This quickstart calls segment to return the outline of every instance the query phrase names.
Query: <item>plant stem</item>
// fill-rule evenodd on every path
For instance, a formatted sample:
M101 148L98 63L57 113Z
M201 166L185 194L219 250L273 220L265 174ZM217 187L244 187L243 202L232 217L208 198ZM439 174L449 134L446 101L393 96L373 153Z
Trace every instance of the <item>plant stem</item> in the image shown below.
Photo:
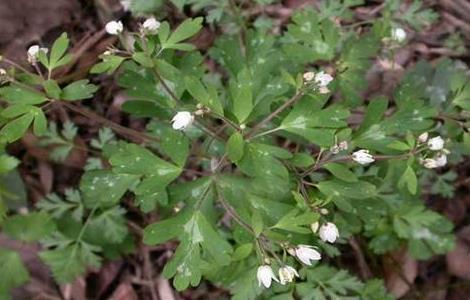
M120 134L128 137L132 137L132 139L142 142L142 140L147 141L159 142L161 140L157 137L125 127L106 118L97 114L94 112L82 107L77 106L71 103L65 101L61 101L60 104L73 111L82 115L95 121L106 125L113 129Z
M299 91L287 101L270 114L257 124L255 125L251 131L246 134L245 138L248 140L252 138L260 129L274 118L279 114L299 100L304 94L304 92L303 91Z

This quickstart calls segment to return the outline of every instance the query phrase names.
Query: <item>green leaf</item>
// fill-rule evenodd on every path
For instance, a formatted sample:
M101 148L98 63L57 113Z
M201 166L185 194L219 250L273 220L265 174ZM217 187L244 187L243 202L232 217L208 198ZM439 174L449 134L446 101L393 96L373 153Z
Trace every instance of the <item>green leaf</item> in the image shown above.
M59 86L55 80L47 80L43 82L43 86L45 90L48 97L52 99L60 99L61 91L60 87Z
M82 191L84 200L85 207L92 208L97 204L101 207L105 207L114 205L119 202L119 201L127 190L137 182L138 176L130 174L118 174L105 170L95 170L84 173L80 183L80 190Z
M339 163L329 163L323 166L326 169L336 177L341 180L348 182L357 182L358 180L357 176L352 172L344 165Z
M263 232L264 228L264 224L263 219L261 214L258 210L254 210L251 219L251 225L253 229L255 236L257 237Z
M163 49L174 48L176 44L194 35L199 32L202 27L203 18L199 17L194 19L187 19L177 27L167 40L161 40L162 47ZM159 34L160 38L163 36Z
M345 127L347 126L346 119L349 115L349 111L337 105L333 105L320 111L315 108L315 103L310 97L303 97L295 106L289 114L285 117L280 126L279 129L285 130L301 136L313 143L326 147L332 146L334 143L334 138L337 128Z
M10 84L12 85L0 88L0 97L5 100L11 104L28 104L33 105L40 104L46 101L47 99L45 96L33 90L27 89L15 84Z
M50 214L54 218L59 219L68 213L72 216L75 221L81 221L83 214L83 210L84 210L80 193L76 190L67 189L65 192L65 199L60 197L56 194L50 194L48 195L37 203L36 207Z
M188 222L184 228L186 233L189 233L188 230L197 230L198 233L193 232L196 236L192 243L199 241L197 235L200 233L202 236L201 244L204 250L208 252L214 259L221 266L230 264L231 259L232 249L231 245L217 232L200 211L197 211L195 215L197 226L195 223L192 228L187 228Z
M318 187L322 193L328 196L341 197L356 199L361 199L373 197L377 195L376 187L372 184L366 181L348 182L343 181L335 179L333 180L329 180L318 183Z
M124 57L117 56L113 55L106 55L102 57L103 61L95 65L91 68L90 73L95 74L105 73L110 74L114 73L119 67L126 58Z
M54 43L51 49L50 57L49 62L49 69L51 70L67 63L69 59L63 59L63 57L69 45L69 40L66 33L63 33Z
M169 240L174 239L178 237L182 234L183 230L183 225L189 220L190 216L187 212L182 212L174 217L168 218L162 221L148 225L144 231L143 242L148 245L156 245L161 244Z
M34 107L33 112L34 118L33 127L33 131L36 136L43 136L47 131L47 120L45 114L40 108Z
M232 259L234 261L238 261L242 260L246 258L252 253L253 249L253 244L251 243L248 243L241 245L235 249Z
M83 80L79 80L72 83L68 85L64 88L62 92L61 99L71 101L86 99L93 97L93 95L98 89L97 85L91 84L90 85L89 80L85 79Z
M416 175L412 167L408 166L398 182L398 186L402 189L405 185L410 193L410 194L415 195L417 192L417 187L418 183Z
M336 48L338 44L340 36L338 26L328 19L320 20L319 15L314 9L304 9L294 14L292 18L294 23L289 25L287 34L290 43L286 43L282 48L291 58L300 63L312 63L318 60L330 60L334 57Z
M7 218L3 224L3 228L6 234L14 238L22 241L29 242L37 241L45 237L51 233L56 229L56 226L49 215L43 211L41 212L35 212L25 215L17 215Z
M244 68L239 72L237 76L237 80L232 80L230 83L230 92L232 101L233 113L238 119L239 123L243 123L249 116L253 109L252 76L248 68Z
M119 206L115 206L100 213L93 216L89 222L87 229L88 230L94 233L98 233L102 236L101 240L111 244L117 244L122 242L125 238L128 232L125 216L125 210Z
M153 60L144 52L135 52L132 56L133 60L134 60L144 67L149 68L153 68L154 66Z
M97 268L101 266L100 257L95 254L100 248L82 241L80 242L73 242L63 247L59 247L53 250L44 251L39 253L40 258L51 268L54 278L60 283L67 283L72 281L85 273L87 267L92 267Z
M0 130L0 136L2 136L9 142L13 142L19 139L23 136L30 126L34 119L34 115L31 111L18 118L10 122L4 126Z
M230 137L228 141L227 140L226 150L226 154L227 152L229 158L232 162L236 162L238 161L242 158L244 150L244 143L243 136L238 132L234 132Z
M208 107L216 113L223 116L223 107L218 98L214 97L209 93L201 82L197 78L190 76L186 76L184 80L186 88L191 95L200 103Z
M189 145L190 141L185 134L179 131L174 130L169 126L162 126L164 125L150 129L156 134L156 135L161 137L160 146L163 152L171 158L173 162L177 164L178 166L183 167L186 163L187 158L189 154L190 149Z
M1 154L3 155L0 155L0 174L4 174L14 169L19 165L20 161L14 157L5 154Z
M282 229L293 232L303 234L311 234L310 225L315 222L319 220L319 214L311 211L303 212L297 209L293 209L280 219L272 228Z
M20 286L28 281L30 277L28 271L25 267L23 263L19 254L11 250L0 248L0 269L2 270L0 273L0 294L7 293L12 289Z

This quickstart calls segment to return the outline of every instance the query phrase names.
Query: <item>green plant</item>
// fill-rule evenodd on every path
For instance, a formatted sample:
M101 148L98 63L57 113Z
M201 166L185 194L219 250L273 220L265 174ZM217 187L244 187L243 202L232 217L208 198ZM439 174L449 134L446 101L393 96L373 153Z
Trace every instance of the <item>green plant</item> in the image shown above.
M52 122L48 128L44 108L54 104L107 125L89 145L97 152L87 166L77 189L46 196L30 213L22 215L8 209L0 196L0 223L7 236L26 242L39 241L45 249L39 254L59 283L72 281L91 267L99 267L103 260L134 253L136 243L155 245L177 240L173 255L162 271L179 291L199 284L203 278L228 289L235 299L293 299L294 295L301 299L390 299L379 280L363 283L346 271L327 265L328 258L339 255L339 248L355 235L365 236L371 251L378 255L406 245L414 257L422 259L449 251L454 245L451 222L422 205L420 179L426 168L434 169L457 163L470 152L468 132L464 130L468 120L470 81L456 63L444 60L436 68L423 61L407 72L391 98L363 99L361 92L365 87L365 74L376 55L386 55L405 40L397 41L391 34L399 21L386 12L361 35L352 29L356 26L339 26L331 17L348 14L349 8L362 1L326 1L327 15L310 8L296 12L285 32L279 35L268 33L265 28L253 28L234 9L232 17L237 20L235 34L221 35L207 53L224 71L214 72L205 67L203 54L187 41L203 27L203 18L188 19L172 29L168 22L157 23L153 20L136 32L134 45L109 49L91 70L91 74L116 74L118 84L129 98L121 108L129 114L148 119L146 132L139 132L115 123L80 105L78 101L92 97L99 88L88 80L79 80L63 86L54 79L54 70L70 62L67 34L63 34L48 51L38 47L29 52L30 63L47 72L36 74L15 67L3 72L4 84L0 91L2 101L0 137L4 145L17 141L32 127L33 133L42 137L43 144L56 146L51 156L58 162L65 160L73 148L77 129L68 122L60 134ZM15 272L1 272L0 295L25 282L28 276L18 256L9 250L0 250L0 264ZM129 207L138 207L143 215L157 211L160 221L145 225L142 238L129 230L130 224L137 226L128 213ZM15 168L19 161L3 153L0 157L0 174ZM110 34L125 35L122 23L114 22L105 27ZM350 124L349 116L362 110L360 124ZM402 19L410 23L418 7L411 7ZM282 285L269 287L279 268ZM180 1L182 5L198 1Z

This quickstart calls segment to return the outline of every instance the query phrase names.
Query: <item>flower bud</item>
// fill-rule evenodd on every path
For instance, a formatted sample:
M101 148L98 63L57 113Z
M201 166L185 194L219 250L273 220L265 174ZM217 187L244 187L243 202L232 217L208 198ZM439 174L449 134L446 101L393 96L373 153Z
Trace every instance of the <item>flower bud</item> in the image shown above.
M434 151L438 151L443 149L444 145L444 140L439 136L432 138L428 140L427 144L430 150Z
M279 281L276 277L270 265L263 265L258 267L257 273L257 277L259 286L263 285L265 288L269 288L271 286L272 280L279 282Z
M352 154L352 159L362 165L366 165L371 163L375 161L375 160L371 154L369 154L369 151L364 149L362 149L357 151Z
M298 272L292 267L287 265L282 267L281 267L278 272L279 276L280 284L284 285L293 281L295 277L299 277L299 276Z
M308 72L307 72L303 74L303 78L305 82L311 82L315 77L315 73L310 71Z
M145 33L152 34L157 34L158 32L159 26L160 28L161 23L154 18L153 17L144 21L143 25L142 23L142 28Z
M421 143L425 143L428 139L429 135L428 132L425 132L423 133L418 136L418 142Z
M105 25L105 29L108 34L114 35L118 35L123 32L123 25L121 21L110 21Z
M194 121L194 117L190 112L186 111L181 111L183 112L179 112L173 117L172 121L172 125L173 129L178 130L183 130L190 126L193 122Z
M407 36L406 32L404 29L400 28L393 28L391 32L391 39L399 43L401 43L405 41Z
M334 243L339 236L339 232L338 229L334 223L329 222L327 223L322 225L319 230L319 235L322 241L332 243Z

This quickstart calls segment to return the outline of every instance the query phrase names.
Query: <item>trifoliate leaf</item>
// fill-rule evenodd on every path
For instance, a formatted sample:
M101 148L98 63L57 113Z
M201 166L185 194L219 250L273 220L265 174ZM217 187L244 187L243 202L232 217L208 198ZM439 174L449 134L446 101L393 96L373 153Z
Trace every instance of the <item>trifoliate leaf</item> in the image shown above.
M83 275L88 267L98 268L101 264L100 257L96 255L96 252L100 251L100 248L82 241L80 242L74 242L62 248L40 252L39 257L51 268L54 278L60 283L67 283L72 281L81 275Z
M126 224L126 220L124 216L126 211L122 207L116 206L96 214L91 218L88 224L87 231L92 232L95 236L95 240L97 235L103 238L99 239L107 243L111 243L115 244L120 243L124 240L128 232Z

